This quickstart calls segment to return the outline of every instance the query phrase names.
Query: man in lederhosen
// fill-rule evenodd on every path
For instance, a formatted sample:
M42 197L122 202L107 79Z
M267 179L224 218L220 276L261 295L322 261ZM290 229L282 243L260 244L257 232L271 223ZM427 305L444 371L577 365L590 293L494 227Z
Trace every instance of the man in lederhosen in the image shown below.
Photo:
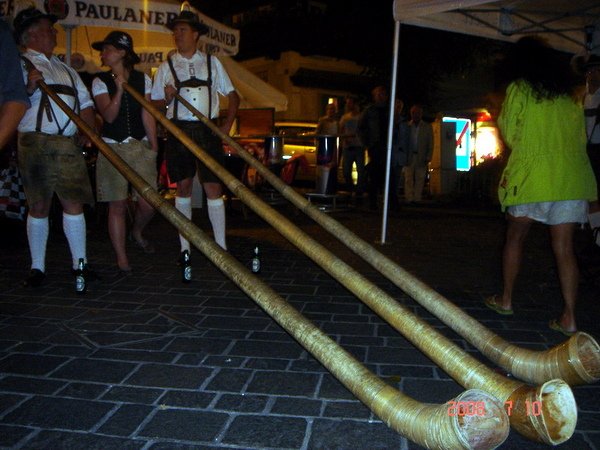
M168 105L167 117L186 133L204 150L220 164L224 166L224 156L221 140L191 112L186 109L174 96L177 92L205 116L213 119L219 116L219 94L229 97L227 114L220 128L227 134L233 123L239 104L239 98L225 70L219 60L198 50L197 46L199 37L208 32L207 26L199 22L198 15L190 11L184 10L166 26L172 30L177 51L160 65L155 77L151 98L161 106ZM178 185L175 203L176 208L188 218L192 218L192 207L191 200L193 179L198 169L203 189L206 194L208 214L217 244L226 250L225 227L225 205L222 197L223 189L219 179L182 144L174 136L169 135L167 143L166 156L167 169L170 180ZM180 234L181 253L180 261L184 270L189 270L190 243ZM189 281L189 275L184 274L183 281Z
M22 56L24 63L23 75L31 105L18 126L18 162L29 207L27 222L27 232L32 262L30 274L25 281L26 286L39 287L45 279L45 265L46 247L49 231L49 215L53 194L56 193L63 207L63 227L71 252L73 273L77 274L79 260L83 259L88 277L92 279L97 277L87 266L86 243L86 225L83 209L84 203L93 203L93 195L84 157L78 145L82 138L77 135L77 125L39 88L38 83L41 79L51 88L90 126L94 128L94 117L93 104L88 91L77 73L52 54L56 44L56 16L44 14L32 6L18 13L14 20L15 37L25 50Z

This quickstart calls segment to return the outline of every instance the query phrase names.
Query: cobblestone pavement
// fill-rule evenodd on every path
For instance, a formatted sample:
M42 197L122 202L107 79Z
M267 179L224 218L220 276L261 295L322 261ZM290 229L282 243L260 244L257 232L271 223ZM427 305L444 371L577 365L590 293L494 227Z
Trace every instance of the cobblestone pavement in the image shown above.
M179 246L175 230L161 217L154 218L147 233L158 249L150 256L129 245L133 276L122 276L117 270L100 208L88 217L88 251L90 264L101 276L82 297L74 293L66 241L55 224L48 247L46 284L40 289L25 289L21 283L28 271L29 257L23 226L3 224L0 272L0 445L7 448L88 449L177 449L191 448L296 449L414 449L421 448L388 428L232 282L197 251L193 251L194 281L184 286L175 264ZM381 217L362 210L336 212L331 215L493 330L512 342L533 349L546 349L565 339L546 325L560 312L560 293L546 228L532 228L516 294L514 317L500 316L484 307L483 298L500 290L500 265L504 220L498 212L433 205L403 209L389 218L386 246L374 243L380 236ZM390 384L419 401L443 403L465 390L342 286L253 214L245 218L236 203L228 211L228 244L231 255L248 265L255 245L260 247L263 267L259 277L369 369ZM332 251L472 355L485 361L479 352L340 244L337 240L288 206L278 209ZM600 449L600 383L573 388L579 411L576 433L560 449ZM590 280L582 280L578 308L579 328L599 338L599 287ZM542 449L548 446L527 441L513 430L501 449ZM195 210L195 221L203 230L211 230L203 209Z

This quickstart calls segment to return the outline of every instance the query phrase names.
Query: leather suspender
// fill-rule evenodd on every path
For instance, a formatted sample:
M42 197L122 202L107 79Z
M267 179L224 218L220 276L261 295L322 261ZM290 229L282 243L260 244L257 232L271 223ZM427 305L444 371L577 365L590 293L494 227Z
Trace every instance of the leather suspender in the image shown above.
M212 56L207 53L207 66L208 76L207 80L201 80L196 78L195 76L182 82L178 78L172 62L172 57L168 55L167 61L173 77L178 94L182 87L195 87L208 86L208 100L209 104L208 113L209 119L211 119L212 107L212 93L211 89L212 85L212 75L211 64ZM174 104L173 120L178 120L178 101L175 97Z
M40 132L41 130L44 113L46 114L47 121L51 122L55 121L58 130L58 134L61 136L72 120L69 118L63 127L60 127L56 114L53 109L48 95L42 91L37 115L36 126L36 132ZM80 106L76 88L75 87L75 81L70 73L67 69L66 72L71 82L71 86L56 84L48 84L47 86L58 94L69 95L73 96L75 100L74 109L75 113L78 115L80 111ZM26 68L29 71L35 68L32 62L25 56L21 55L21 57L25 62Z

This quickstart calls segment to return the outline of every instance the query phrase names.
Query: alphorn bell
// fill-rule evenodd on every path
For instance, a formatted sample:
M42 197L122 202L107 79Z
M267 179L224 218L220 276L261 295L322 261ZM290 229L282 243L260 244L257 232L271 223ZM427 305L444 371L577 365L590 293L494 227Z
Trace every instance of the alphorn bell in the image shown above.
M467 390L449 403L456 404L476 405L482 413L467 417L449 414L449 404L423 404L407 396L385 383L283 299L269 286L250 272L246 267L226 252L163 198L97 135L90 126L74 113L58 95L41 80L39 86L77 125L91 140L99 150L151 205L171 223L211 261L320 362L347 388L390 427L418 444L431 449L487 449L496 448L504 442L509 433L509 421L503 406L493 397L486 392L475 390ZM124 84L126 90L143 98L132 88ZM177 131L174 125L169 131Z
M258 171L260 175L296 207L317 222L356 254L361 257L444 323L483 353L486 357L519 379L536 384L559 378L571 385L577 385L596 382L600 379L600 345L590 334L578 332L563 343L544 351L536 351L522 348L508 342L484 326L440 294L390 259L337 221L321 211L290 187L242 148L239 144L204 117L199 118L227 143L236 149L240 157ZM193 108L184 98L178 98L182 103Z
M511 425L519 432L530 439L554 445L568 440L574 431L577 419L577 410L572 391L564 381L558 379L550 380L540 386L534 387L507 378L486 367L424 321L413 314L319 243L261 200L237 179L225 170L142 96L129 86L123 87L152 114L155 118L224 182L228 189L310 258L318 264L410 341L465 388L485 390L502 402L507 402L512 406L510 418ZM539 415L532 415L526 407L535 401L542 405ZM196 114L203 117L197 110L189 109ZM186 106L179 95L181 103ZM210 121L204 117L202 121Z

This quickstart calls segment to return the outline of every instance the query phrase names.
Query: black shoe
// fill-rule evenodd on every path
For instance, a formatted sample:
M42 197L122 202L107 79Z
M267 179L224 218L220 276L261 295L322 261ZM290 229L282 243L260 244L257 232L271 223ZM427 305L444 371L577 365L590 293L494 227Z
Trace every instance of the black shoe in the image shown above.
M100 280L100 276L92 269L90 268L88 264L85 264L83 269L83 273L86 280L87 281L95 281ZM71 271L72 275L76 276L78 272L78 269L72 269Z
M32 287L36 288L41 286L45 278L45 273L38 269L31 269L29 276L23 282L24 286Z
M181 268L182 282L185 283L190 283L192 279L192 270L190 254L189 250L184 250L180 255L178 262L178 264Z

